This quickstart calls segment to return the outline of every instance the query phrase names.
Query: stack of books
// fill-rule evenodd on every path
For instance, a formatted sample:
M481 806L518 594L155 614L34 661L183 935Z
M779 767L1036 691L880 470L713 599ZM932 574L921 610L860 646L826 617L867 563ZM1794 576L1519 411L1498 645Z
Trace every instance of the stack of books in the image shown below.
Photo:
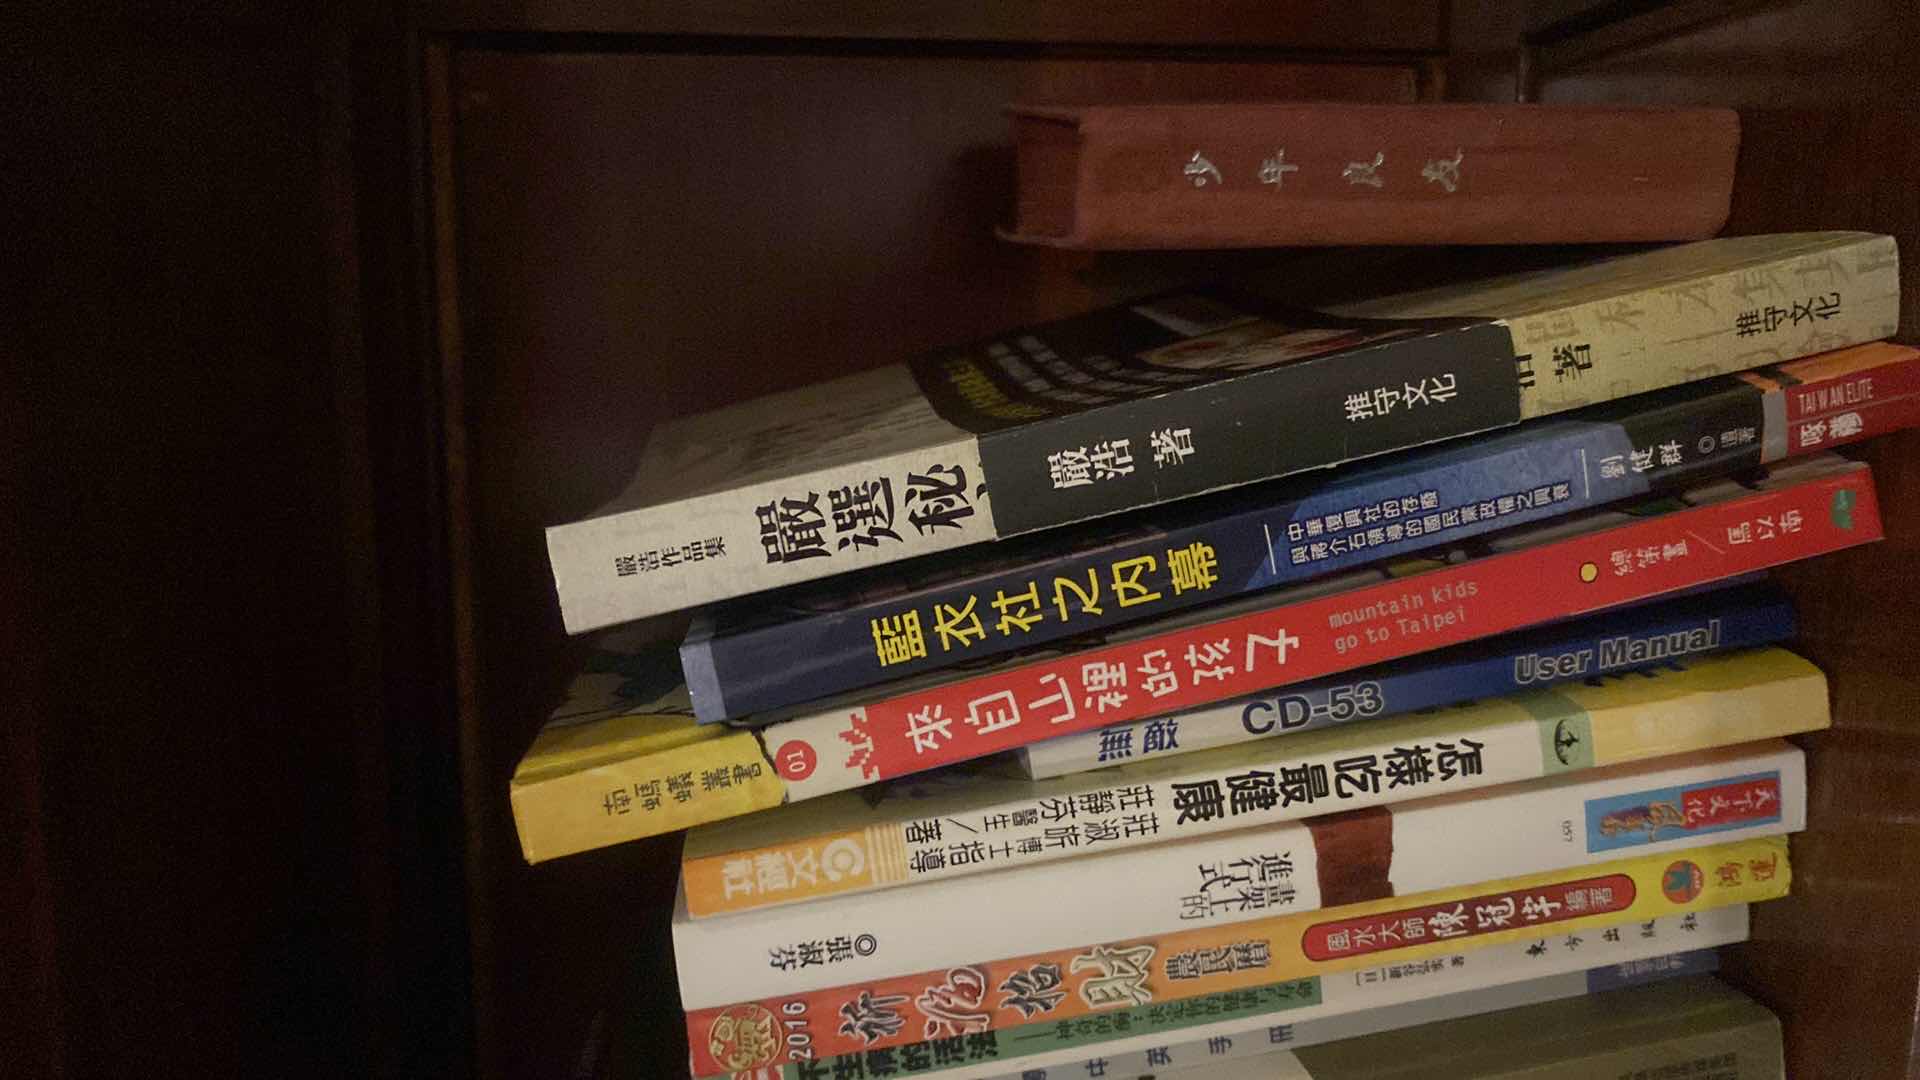
M1796 614L1767 571L1881 538L1871 472L1832 449L1920 423L1920 352L1896 345L1897 257L1889 236L1831 232L1699 239L1610 254L1565 253L1549 266L1299 311L1267 280L1180 288L659 427L627 492L600 514L547 531L566 629L601 634L594 655L519 767L510 794L530 862L687 828L673 930L692 1077L900 1077L1638 1075L1779 1076L1780 1029L1769 1013L1711 978L1716 947L1746 939L1749 907L1789 891L1789 836L1807 823L1806 759L1788 738L1830 723L1826 679L1792 648ZM1018 111L1021 217L1009 239L1079 246L1673 239L1711 235L1724 217L1733 146L1729 115L1713 110L1363 109L1388 149L1345 163L1255 149L1248 133L1303 106ZM1641 169L1630 228L1594 231L1620 184L1567 182L1570 202L1555 204L1553 146L1511 135L1490 114L1553 131L1602 124L1606 145L1698 144ZM679 648L638 643L623 622L693 610ZM1324 133L1346 106L1309 107Z

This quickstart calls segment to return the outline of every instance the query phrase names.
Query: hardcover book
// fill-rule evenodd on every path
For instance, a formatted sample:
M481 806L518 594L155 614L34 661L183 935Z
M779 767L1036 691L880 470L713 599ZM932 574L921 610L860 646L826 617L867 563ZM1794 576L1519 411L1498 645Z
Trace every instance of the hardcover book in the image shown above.
M1766 838L1646 856L1242 923L1068 948L716 1008L691 1010L686 1018L696 1077L780 1066L797 1039L816 1059L902 1048L928 1040L951 1039L1010 1040L1037 1024L1049 1030L1114 1008L1151 1006L1214 994L1265 990L1307 1003L1328 976L1449 955L1470 948L1602 932L1608 928L1785 896L1791 875L1786 838Z
M1080 526L734 602L698 616L680 652L696 714L703 722L766 713L858 688L1259 591L1381 562L1512 526L1553 518L1920 423L1920 350L1876 343L1596 406L1491 436L1424 448L1317 478L1262 485L1131 516L1122 524Z
M1046 951L1070 933L1075 940L1115 940L1339 905L1697 845L1797 832L1805 826L1806 797L1803 753L1783 741L1771 740L1385 806L1110 851L1095 843L1084 856L858 895L700 920L678 911L672 924L676 956L682 1007L694 1009L969 963L986 954L1006 956ZM1047 897L1046 908L1015 914L1006 907L1009 897ZM1084 836L1091 818L1066 822Z
M1044 781L967 770L692 829L683 848L682 876L689 914L695 918L948 879L1347 810L1388 804L1824 728L1829 718L1825 678L1810 662L1772 647L1739 654L1702 657L1680 671L1656 669L1649 676L1569 684L1445 710L1299 734Z
M1145 299L662 425L652 433L628 489L588 519L550 527L545 535L565 626L575 632L1299 472L1892 335L1898 316L1897 256L1892 238L1866 233L1807 233L1718 239L1346 306L1330 313L1299 312L1237 292L1198 290Z
M1793 636L1795 624L1791 602L1783 591L1767 583L1751 583L1675 596L1503 635L1335 676L1289 685L1269 693L1038 742L1015 750L1028 777L1040 779L1350 722L1412 712L1574 680L1604 677L1655 666L1680 664L1703 653L1779 642Z
M1014 220L1006 239L1078 249L1216 248L1386 244L1515 244L1687 240L1714 236L1727 217L1739 137L1738 116L1732 109L1519 104L1236 103L1016 106L1011 110L1017 174Z

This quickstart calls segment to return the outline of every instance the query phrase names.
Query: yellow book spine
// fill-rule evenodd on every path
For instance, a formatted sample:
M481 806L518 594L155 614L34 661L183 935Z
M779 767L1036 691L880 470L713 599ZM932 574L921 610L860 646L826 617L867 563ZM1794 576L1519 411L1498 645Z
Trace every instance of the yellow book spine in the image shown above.
M532 863L618 843L667 833L780 805L786 788L751 733L739 732L583 769L525 779L516 778L509 792L524 857Z
M1053 1026L1076 1017L1303 979L1310 980L1351 970L1455 954L1489 946L1779 898L1787 893L1791 879L1786 838L1772 837L1682 850L1227 925L1213 925L1139 938L1080 946L690 1012L687 1019L698 1077L777 1065L791 1037L805 1035L816 1058L823 1059L963 1033L1001 1032L1033 1024Z

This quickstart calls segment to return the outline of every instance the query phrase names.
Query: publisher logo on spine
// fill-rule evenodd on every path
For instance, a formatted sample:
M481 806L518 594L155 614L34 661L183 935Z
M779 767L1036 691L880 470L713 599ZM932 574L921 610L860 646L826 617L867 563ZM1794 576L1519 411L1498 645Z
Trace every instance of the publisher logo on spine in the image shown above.
M1591 719L1577 704L1549 690L1540 690L1532 696L1517 699L1525 705L1538 709L1538 726L1542 753L1541 760L1546 776L1595 766Z
M772 1013L759 1005L745 1004L728 1008L715 1018L708 1031L708 1049L713 1059L729 1070L751 1069L771 1060L778 1046L774 1030L775 1019Z
M1674 904L1686 904L1698 897L1704 888L1704 874L1698 865L1689 860L1679 860L1670 865L1662 875L1661 884L1663 894Z

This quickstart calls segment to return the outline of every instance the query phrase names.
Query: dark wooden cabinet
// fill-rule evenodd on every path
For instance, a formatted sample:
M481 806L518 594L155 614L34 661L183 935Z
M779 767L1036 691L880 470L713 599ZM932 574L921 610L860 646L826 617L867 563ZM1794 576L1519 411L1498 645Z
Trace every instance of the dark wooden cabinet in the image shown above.
M1100 302L1104 281L1233 264L1224 252L1105 257L1013 247L992 237L1011 200L1005 105L1014 100L1293 98L1714 103L1739 107L1744 131L1730 232L1849 227L1889 232L1920 254L1920 76L1904 52L1920 37L1920 9L1898 0L1493 4L1220 0L1180 4L597 3L592 0L429 0L277 11L236 1L180 18L49 24L23 37L39 88L27 149L38 164L18 232L60 251L30 281L34 375L8 387L28 448L6 461L25 527L4 581L19 595L8 812L20 824L17 1046L53 1074L303 1072L330 1075L669 1076L683 1051L665 926L678 845L670 837L526 867L514 839L505 782L580 651L558 625L540 527L581 514L616 490L658 420ZM1920 434L1871 443L1891 539L1786 573L1803 612L1804 644L1832 675L1837 725L1812 739L1812 828L1797 840L1794 897L1762 908L1731 975L1784 1015L1795 1076L1914 1076L1920 940L1903 926L1920 881ZM1901 326L1912 341L1920 297L1909 272Z

